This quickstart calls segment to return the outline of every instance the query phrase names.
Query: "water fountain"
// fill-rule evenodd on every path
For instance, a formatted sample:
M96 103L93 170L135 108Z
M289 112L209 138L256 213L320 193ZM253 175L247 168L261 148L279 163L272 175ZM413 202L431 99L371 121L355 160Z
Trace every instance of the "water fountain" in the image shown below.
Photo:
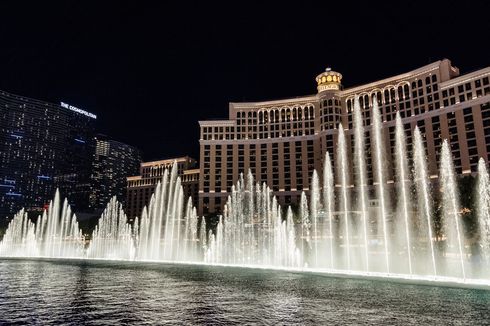
M480 247L482 259L486 262L490 264L490 181L489 174L485 166L484 160L481 157L478 164L478 186L477 209L479 229L479 234L481 249Z
M267 186L255 183L251 174L249 172L246 183L242 176L238 183L232 188L232 192L225 207L223 216L219 222L215 234L210 236L210 245L205 255L205 262L212 264L232 264L254 266L299 267L302 261L297 246L292 211L289 209L284 220L281 209L271 191ZM308 246L310 241L309 227L302 227L304 239ZM303 196L303 210L306 206L306 196Z
M23 210L13 218L0 245L0 257L30 257L108 259L229 265L293 270L427 281L490 285L490 190L489 175L483 158L478 165L478 193L475 212L478 225L476 235L471 239L467 236L463 224L456 177L448 141L442 142L440 176L428 176L426 152L421 131L416 127L413 134L413 155L407 150L405 129L398 113L395 122L395 144L392 163L384 147L381 113L374 98L372 125L364 126L359 102L355 101L353 116L353 130L347 130L339 123L335 160L326 152L322 174L313 172L309 189L302 193L296 209L280 206L268 185L255 182L252 174L241 175L231 190L217 227L209 232L204 219L198 217L195 208L184 197L176 165L165 172L148 205L134 223L130 224L120 204L114 199L109 202L87 244L66 201L62 205L58 191L46 212L36 219L30 219ZM366 146L366 133L370 133L373 141L370 146ZM372 153L372 164L368 164L366 152ZM351 152L351 136L355 146ZM436 214L440 204L442 214Z
M30 219L26 213L22 210L13 218L0 244L0 256L31 257L81 258L84 253L84 239L77 223L76 216L72 213L66 199L61 207L60 195L57 190L54 199L49 205L48 210L34 222Z
M94 231L86 253L87 258L108 259L119 259L130 260L135 258L135 244L132 229L124 212L121 204L117 202L116 197L113 197L108 204L100 219Z

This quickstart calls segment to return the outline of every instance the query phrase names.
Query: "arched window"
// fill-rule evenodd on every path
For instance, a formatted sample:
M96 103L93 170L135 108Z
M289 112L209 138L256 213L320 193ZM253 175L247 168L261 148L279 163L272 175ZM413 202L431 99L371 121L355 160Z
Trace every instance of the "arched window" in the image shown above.
M404 97L403 90L402 86L398 86L398 96L399 100L402 100Z
M366 93L366 95L364 95L364 109L367 109L369 106L369 97Z
M422 80L418 80L417 85L418 87L422 87Z
M378 106L381 106L382 102L382 95L381 91L378 91L376 95L378 104Z
M409 86L406 83L403 88L404 88L404 94L406 99L410 98Z
M396 100L396 96L395 92L396 93L394 88L392 88L391 90L390 88L390 93L391 101L393 104Z
M386 90L384 92L384 101L385 103L389 103L389 92L390 91Z
M430 78L428 75L425 80L426 85L429 85L431 82Z

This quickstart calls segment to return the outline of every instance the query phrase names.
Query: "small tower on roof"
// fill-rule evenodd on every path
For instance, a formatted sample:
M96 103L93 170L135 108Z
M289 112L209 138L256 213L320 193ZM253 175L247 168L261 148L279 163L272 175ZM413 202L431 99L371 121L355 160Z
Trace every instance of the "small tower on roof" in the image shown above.
M337 91L341 89L341 84L342 76L339 72L332 71L330 67L327 67L324 73L319 74L316 78L318 94L319 93L327 91Z

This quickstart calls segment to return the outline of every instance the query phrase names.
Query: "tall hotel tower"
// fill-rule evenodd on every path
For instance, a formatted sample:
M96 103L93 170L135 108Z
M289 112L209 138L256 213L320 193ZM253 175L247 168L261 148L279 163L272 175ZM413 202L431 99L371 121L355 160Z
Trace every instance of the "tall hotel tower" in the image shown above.
M317 76L317 94L313 95L272 101L239 103L229 103L229 120L200 121L200 157L199 210L201 214L219 214L233 185L242 173L246 174L249 168L257 181L268 183L281 204L296 203L302 191L309 191L311 175L314 169L321 171L324 157L327 150L333 158L336 152L338 127L342 122L352 152L352 132L354 99L358 96L365 125L371 126L373 102L377 98L380 110L388 160L387 164L391 164L395 137L395 115L400 112L407 136L407 148L410 153L413 131L417 125L425 137L431 178L437 178L440 151L443 139L449 140L457 174L470 174L476 170L479 156L490 160L490 67L462 75L447 58L406 73L360 86L344 89L341 84L342 75L329 69ZM372 185L371 156L367 149L366 158L369 179ZM368 148L370 139L368 130L366 142ZM388 183L392 180L392 176L387 176Z
M5 217L10 217L21 208L39 213L53 196L56 187L60 188L62 195L68 198L73 209L77 211L86 209L90 192L90 177L94 146L93 139L96 115L62 102L58 104L50 103L0 91L0 225L5 222Z

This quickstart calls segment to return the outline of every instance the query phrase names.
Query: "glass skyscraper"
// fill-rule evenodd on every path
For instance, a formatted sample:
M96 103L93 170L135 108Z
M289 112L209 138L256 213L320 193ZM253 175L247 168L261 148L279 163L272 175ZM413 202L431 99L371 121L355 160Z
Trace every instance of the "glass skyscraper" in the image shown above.
M138 173L141 161L141 155L139 149L112 139L104 135L98 134L95 138L95 151L93 161L91 178L92 182L92 188L89 205L94 210L103 210L113 196L116 196L119 202L124 203L126 198L126 178L134 175Z
M29 211L40 212L53 196L56 187L60 188L63 197L68 197L71 205L75 211L85 209L88 204L92 159L94 151L94 135L96 116L90 113L65 103L55 104L16 95L0 91L0 224L24 206Z

